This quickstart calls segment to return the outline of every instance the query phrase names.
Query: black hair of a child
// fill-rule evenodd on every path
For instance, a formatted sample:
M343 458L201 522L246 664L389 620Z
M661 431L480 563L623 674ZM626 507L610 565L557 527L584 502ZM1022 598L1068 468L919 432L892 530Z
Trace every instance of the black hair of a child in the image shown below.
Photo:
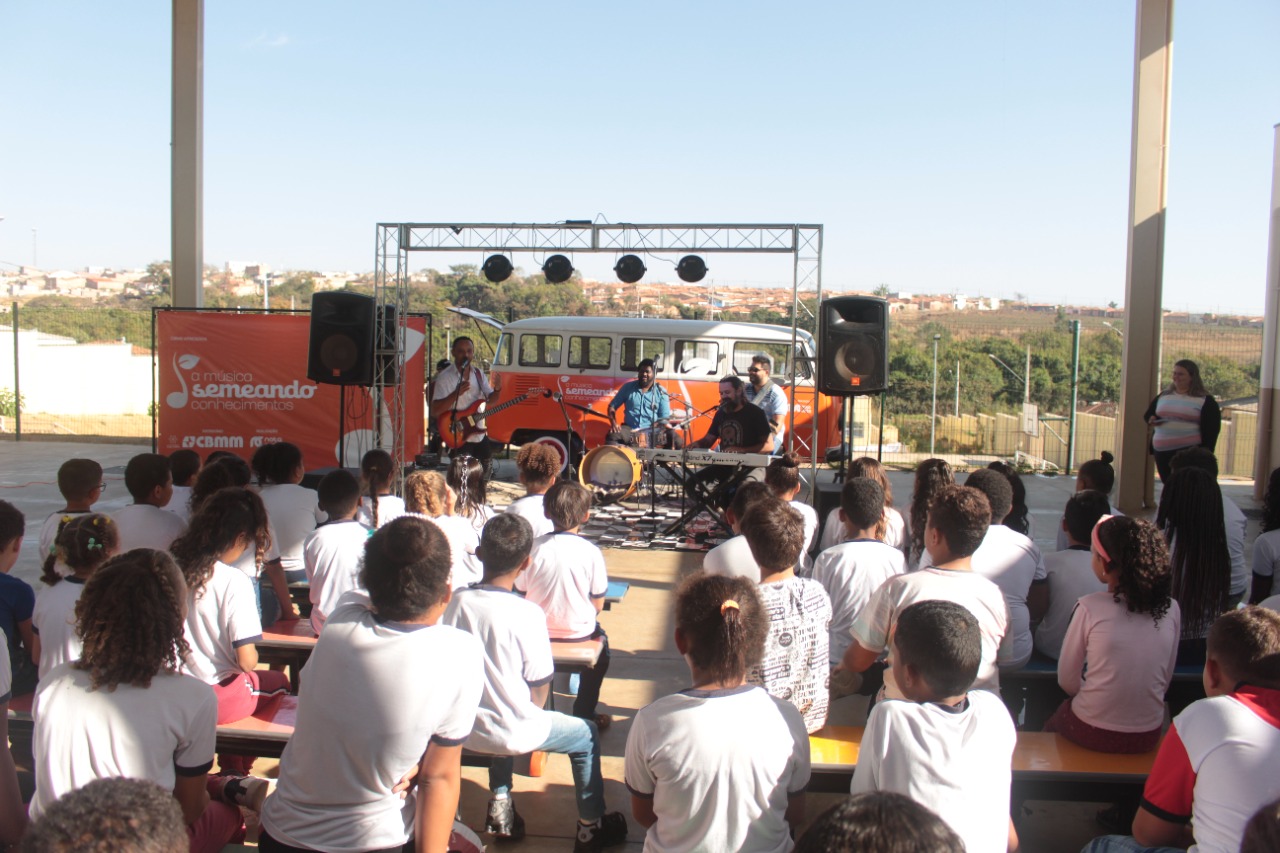
M955 475L949 463L939 458L931 458L921 461L916 469L910 507L910 546L908 556L908 565L915 566L925 550L924 537L928 519L929 506L936 495L942 488L955 484Z
M1280 799L1262 806L1246 824L1241 842L1240 853L1274 853L1280 849Z
M509 573L518 568L531 553L533 538L533 529L528 520L516 513L505 512L497 514L484 525L475 554L482 561L484 580L489 580Z
M1077 477L1078 482L1084 483L1086 488L1097 490L1109 496L1114 487L1115 473L1112 463L1115 457L1108 451L1102 451L1098 459L1091 459L1081 464L1078 470Z
M749 480L737 488L727 510L732 513L734 517L740 521L756 503L768 500L778 500L767 484L754 480Z
M592 493L579 484L567 481L559 481L550 487L544 496L544 514L552 522L555 530L569 530L580 526L589 513L592 503Z
M788 452L773 458L765 469L764 480L776 496L781 498L785 495L789 495L801 484L800 469L800 456L794 452Z
M173 794L151 781L118 777L94 779L80 788L65 794L49 805L29 827L20 849L26 853L170 853L188 848L187 831L179 804Z
M1216 480L1219 475L1219 465L1216 455L1209 449L1199 446L1194 446L1178 451L1170 461L1170 469L1172 473L1191 467L1197 468L1204 471Z
M850 527L855 530L865 530L873 528L884 515L884 492L879 483L871 478L848 478L842 487L840 497L840 506Z
M190 592L199 594L212 575L214 567L223 553L232 547L241 536L247 537L249 546L255 548L259 558L266 553L269 541L267 512L258 494L246 488L231 487L219 490L203 502L192 516L187 530L171 543L169 550L180 568Z
M338 468L326 473L317 486L318 506L332 519L341 519L351 517L360 501L361 493L360 483L352 473L344 468Z
M1207 643L1208 656L1217 662L1223 673L1229 680L1236 683L1245 682L1251 685L1274 690L1280 688L1280 613L1255 605L1221 614L1214 622L1209 631Z
M73 458L64 462L59 468L57 475L58 488L63 497L69 502L86 502L91 494L102 483L103 471L101 464L94 460L82 458Z
M1161 493L1155 522L1171 545L1171 565L1173 580L1173 593L1179 604L1184 636L1199 636L1226 607L1231 577L1231 563L1226 537L1221 490L1215 478L1201 468L1185 467L1172 475Z
M1125 603L1129 612L1149 614L1157 623L1170 609L1172 586L1168 549L1161 531L1152 523L1131 517L1115 516L1101 523L1097 529L1098 541L1109 557L1108 562L1118 570L1114 601Z
M254 453L251 464L260 485L292 484L297 471L304 461L300 447L289 442L279 442L268 445L264 445Z
M14 505L6 501L0 500L0 549L9 548L15 539L21 539L25 533L25 517Z
M755 503L739 521L740 528L755 561L761 569L771 572L784 571L795 567L799 560L805 543L803 518L798 511L773 497L770 501Z
M904 795L888 791L867 791L846 798L816 818L797 842L793 853L964 853L965 847L961 838L934 812Z
M472 520L482 517L487 500L487 490L484 465L480 459L467 455L459 455L452 458L446 472L446 482L454 492L456 501L456 514Z
M688 576L678 589L675 610L676 627L688 644L686 653L695 667L714 681L733 682L744 679L749 670L759 662L763 654L769 623L755 583L745 578L707 575L699 572Z
M976 619L968 609L958 603L942 600L925 600L908 606L899 613L894 630L894 643L902 665L910 665L917 671L932 694L934 700L962 695L971 688L977 676L981 660L981 632Z
M125 486L136 503L146 503L156 488L161 488L171 481L171 477L167 458L163 455L151 453L144 453L133 456L126 465L125 476Z
M41 580L50 587L59 583L63 578L56 570L56 564L60 555L66 565L78 575L90 572L106 562L108 556L118 548L119 542L118 528L111 517L97 512L64 517L60 522L51 553L46 556L42 568Z
M211 451L205 458L205 465L207 465L225 458L241 458L236 454L227 450L220 449ZM270 445L261 445L265 447Z
M171 453L168 458L170 472L175 485L187 486L191 485L191 481L196 475L202 466L202 461L197 451L187 448L182 448Z
M990 517L990 525L1000 525L1013 507L1013 489L1007 477L998 471L987 469L978 469L971 472L966 479L964 485L981 491L987 498L991 512Z
M229 455L206 463L197 476L189 501L189 509L193 515L209 496L224 488L233 487L246 487L251 483L252 477L248 464L242 459L233 455Z
M1280 528L1280 467L1276 467L1270 474L1264 498L1264 502L1262 526L1262 532L1267 532Z
M991 514L989 501L983 491L967 486L951 485L939 490L930 507L928 523L941 534L953 558L969 557L979 548L990 524Z
M1110 506L1108 496L1100 490L1086 489L1075 492L1068 500L1064 510L1064 519L1067 532L1071 539L1082 545L1088 545L1094 527L1101 517L1110 513Z
M1030 530L1029 509L1026 503L1026 490L1020 474L1013 466L1006 462L997 460L990 463L987 467L1004 475L1010 484L1012 495L1010 510L1001 523L1017 532L1027 536Z
M368 591L377 620L403 622L415 619L446 599L450 590L451 554L448 541L438 526L427 520L412 516L402 516L377 529L366 542L359 583Z
M378 524L378 509L379 495L390 492L395 476L395 463L390 453L382 449L373 449L364 454L361 463L361 475L366 487L371 506L371 516L375 529Z

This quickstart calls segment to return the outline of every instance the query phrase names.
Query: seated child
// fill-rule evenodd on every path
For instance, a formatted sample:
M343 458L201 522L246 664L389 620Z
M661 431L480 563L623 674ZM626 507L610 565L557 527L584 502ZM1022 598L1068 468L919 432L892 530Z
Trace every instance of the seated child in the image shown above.
M288 584L306 579L302 553L303 541L327 517L319 508L317 492L300 485L306 471L301 450L294 443L280 442L261 446L254 454L251 463L258 480L260 495L271 522L273 539L279 563Z
M0 844L13 845L20 841L27 826L27 810L19 784L11 748L0 749ZM0 631L0 743L8 745L8 706L12 695L11 675L7 642Z
M413 471L405 481L406 512L433 522L444 535L449 547L451 559L451 588L456 590L482 580L482 568L475 552L479 540L475 528L466 520L454 514L454 497L443 476L435 471Z
M1189 705L1174 721L1162 742L1144 789L1142 802L1132 826L1133 837L1107 836L1095 839L1085 850L1091 853L1191 847L1203 853L1234 853L1239 850L1246 824L1259 808L1280 796L1280 774L1276 773L1275 757L1280 754L1280 614L1253 606L1220 615L1210 628L1203 681L1207 697Z
M453 456L446 472L446 480L455 497L454 514L466 519L473 527L478 538L485 523L496 514L494 509L487 504L487 479L484 465L479 458L465 455Z
M759 591L769 622L764 651L759 663L748 670L747 682L764 687L772 696L789 701L801 712L808 732L819 730L826 722L829 700L828 682L830 673L828 628L832 620L832 607L828 595L817 581L795 576L794 570L803 546L803 518L785 505L774 505L762 502L753 507L742 520L741 527L755 561L761 568Z
M266 780L237 777L208 777L215 751L217 699L208 685L180 671L184 649L185 582L169 555L161 551L138 549L115 557L93 573L84 586L78 610L83 649L79 660L58 665L42 680L33 703L36 789L29 811L36 821L62 796L100 778L125 777L153 780L177 798L193 851L218 851L227 843L243 839L243 822L236 804L258 809L267 790Z
M964 606L950 601L934 600L915 602L898 613L891 657L893 678L904 698L877 703L868 718L850 791L895 791L936 812L963 840L966 853L1004 853L1018 849L1017 835L1010 817L1011 758L1017 737L1014 725L1000 698L984 690L972 690L982 656L982 638L977 620Z
M9 574L19 557L25 529L25 519L22 513L10 503L0 500L0 629L4 633L9 653L9 663L14 695L26 695L34 690L37 677L35 641L32 619L35 601L35 593L30 584Z
M805 789L810 779L810 749L803 719L794 706L746 683L746 672L760 660L769 624L755 584L746 579L694 574L681 583L675 606L675 645L690 667L692 687L654 701L638 711L630 729L625 752L625 781L631 796L633 817L647 830L645 849L727 851L769 853L791 849L790 833L804 822Z
M1172 677L1180 633L1180 613L1177 602L1172 600L1168 553L1159 529L1147 522L1125 517L1104 516L1092 532L1093 571L1108 589L1081 596L1072 615L1058 661L1058 683L1069 696L1045 727L1091 750L1115 753L1141 753L1153 750L1160 741L1164 718L1164 697Z
M403 499L393 494L392 490L396 477L394 459L386 450L374 449L364 454L361 464L361 484L364 495L360 498L358 521L367 528L375 529L405 513L405 507Z
M522 446L516 457L519 481L526 488L526 494L511 502L506 511L520 515L530 523L535 537L552 532L553 526L544 511L544 496L556 478L562 466L559 454L549 445L531 442Z
M1223 523L1230 563L1230 577L1229 596L1226 609L1234 609L1241 601L1247 590L1250 579L1250 572L1245 560L1245 546L1247 519L1243 512L1226 493L1221 495L1223 514ZM1170 461L1170 470L1174 474L1187 468L1195 468L1205 472L1216 483L1219 473L1218 459L1211 450L1205 447L1195 446L1178 451Z
M846 651L841 668L856 672L866 671L888 648L900 612L907 606L922 600L944 600L962 604L976 617L980 629L982 654L975 687L999 693L998 663L1008 660L1011 655L1007 606L996 584L971 571L971 556L977 549L991 521L990 505L982 491L955 485L940 489L931 506L925 532L925 546L932 563L925 569L889 578L871 597L851 628L853 641ZM884 698L902 698L891 669L885 672Z
M1124 514L1109 504L1110 496L1115 480L1115 473L1111 463L1114 458L1110 452L1102 451L1099 458L1089 460L1081 464L1077 473L1076 484L1076 493L1087 490L1100 492L1109 503L1106 513L1117 517ZM1058 551L1066 550L1070 544L1067 530L1061 526L1057 532L1056 547Z
M312 606L310 622L317 635L321 633L327 616L346 592L359 588L359 564L371 530L357 520L360 497L360 482L346 469L335 469L322 477L317 490L319 507L329 518L306 538L303 549L304 563L309 583L309 596Z
M1108 514L1109 504L1104 493L1091 490L1079 490L1067 501L1062 524L1070 546L1044 556L1048 609L1034 633L1034 646L1036 651L1054 660L1058 658L1070 619L1081 596L1106 590L1106 584L1098 580L1094 573L1090 544L1092 532L1099 519Z
M595 721L602 732L613 722L609 715L596 713L600 690L610 663L608 639L596 618L603 607L608 581L603 554L598 547L578 534L579 527L589 519L592 497L588 490L577 483L558 482L549 489L544 500L545 511L555 530L534 540L530 568L516 580L516 588L544 610L549 637L554 642L595 638L603 640L603 649L595 667L581 674L579 690L573 706L573 716Z
M903 552L874 537L883 517L883 490L876 481L868 478L852 478L843 483L841 494L840 519L854 534L852 539L821 552L815 562L810 577L822 585L831 600L832 614L829 632L829 655L832 666L839 663L852 640L851 630L855 619L875 591L889 578L903 573L905 569Z
M23 849L35 853L159 853L163 851L182 851L189 847L188 835L182 819L182 811L171 792L150 781L122 778L100 778L55 800L31 827L24 839Z
M139 547L166 551L173 541L186 530L186 522L175 514L164 510L172 498L173 482L166 457L158 454L146 453L134 456L126 465L125 484L134 502L110 514L117 525L121 554Z
M40 532L39 553L42 557L53 552L57 535L61 527L74 516L91 512L93 503L99 500L105 487L102 466L94 460L75 458L63 462L57 473L58 488L66 503L63 508L52 513L45 519Z
M1044 561L1038 548L1030 538L1003 524L1013 506L1013 492L1007 477L998 470L980 469L970 473L964 485L983 491L991 506L991 522L980 546L972 556L972 571L994 582L1004 594L1009 614L1009 632L1012 638L1012 659L1002 666L1013 669L1022 668L1030 659L1034 644L1031 628L1032 623L1039 620L1047 608L1048 594Z
M909 534L907 542L903 549L906 554L908 569L913 570L928 565L929 557L924 545L924 534L929 506L939 490L955 483L954 473L949 463L942 459L931 458L921 461L916 467L909 511Z
M887 791L868 791L844 799L814 820L797 843L793 853L965 853L964 844L949 826L931 810L900 794Z
M757 503L765 503L775 507L785 506L783 502L775 498L768 486L758 481L746 481L738 488L725 511L725 518L735 535L715 546L704 555L702 569L706 574L730 577L744 577L753 582L759 582L761 572L742 533L741 520Z
M174 541L171 551L182 572L187 586L186 641L190 648L183 669L212 687L218 701L218 724L234 722L250 716L277 695L287 693L288 680L283 672L257 669L258 659L256 644L262 637L262 628L252 585L244 573L230 564L255 544L259 552L266 550L267 518L260 498L248 489L226 488L212 495L195 512L188 532ZM218 762L222 772L247 772L253 761L252 757L223 755Z
M800 457L795 452L787 452L775 457L765 469L764 480L774 495L800 513L804 521L804 544L801 563L802 569L807 570L812 564L811 553L818 544L819 517L816 510L806 502L797 499L803 485L800 470Z
M885 519L878 537L894 548L909 548L910 532L902 515L894 508L892 487L883 465L872 457L861 457L850 462L847 478L865 477L876 480L885 492ZM839 521L839 506L830 511L824 525L819 545L819 552L852 537L849 530Z
M462 746L473 728L484 679L483 650L475 637L439 623L450 598L448 546L438 527L422 519L404 515L379 528L367 541L359 582L366 593L351 591L332 613L310 659L301 686L295 730L281 758L279 785L264 803L259 849L264 853L295 850L398 850L412 839L418 850L445 851L458 807ZM416 790L401 794L416 775Z
M474 635L484 647L486 681L474 727L465 747L496 756L490 760L489 783L491 794L485 828L502 840L518 840L524 836L524 824L511 798L513 756L538 750L568 754L571 761L579 821L575 831L575 853L586 853L626 841L626 820L620 812L606 814L598 734L594 722L544 709L554 671L544 612L536 605L512 593L515 581L529 566L533 536L529 524L517 514L503 513L490 520L483 529L478 554L484 566L484 581L456 592L441 621Z
M50 554L46 559L41 580L47 585L37 596L32 619L35 640L32 657L39 664L38 677L43 678L58 664L79 659L83 645L76 631L76 607L88 578L103 564L118 552L118 536L114 522L108 516L100 514L77 515L63 529L57 541L57 554ZM57 570L54 563L60 563L69 573Z
M1034 541L1034 521L1026 502L1026 490L1020 474L1014 466L1002 460L990 462L987 468L1003 475L1011 486L1012 500L1010 511L1001 522L1002 525L1026 536Z
M187 522L190 517L190 499L196 479L203 462L197 452L190 449L184 448L174 451L168 458L169 468L173 483L173 491L170 501L164 508L168 511L177 515Z

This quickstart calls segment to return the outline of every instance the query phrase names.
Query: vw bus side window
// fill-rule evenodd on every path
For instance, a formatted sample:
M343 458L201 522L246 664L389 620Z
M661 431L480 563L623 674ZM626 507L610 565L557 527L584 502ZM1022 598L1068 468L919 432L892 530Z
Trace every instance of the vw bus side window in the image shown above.
M637 370L639 363L645 359L653 359L657 368L657 372L661 372L668 367L665 363L666 342L661 339L652 339L625 337L621 339L621 351L620 370L624 372L633 372Z
M610 368L612 356L612 339L608 337L598 337L574 335L569 338L568 366L571 368L605 370Z
M675 372L682 375L703 376L715 376L719 370L719 344L711 341L676 340L674 359Z
M511 364L512 354L513 336L504 332L499 338L493 362L494 366L507 366Z
M523 366L540 367L559 367L561 359L562 339L561 335L550 335L527 333L520 336L519 364Z
M733 365L734 371L739 375L746 376L753 358L759 355L767 356L770 362L770 374L772 379L781 382L790 381L790 345L773 342L740 341L734 343ZM802 359L797 366L797 379L810 379L810 372L808 363Z

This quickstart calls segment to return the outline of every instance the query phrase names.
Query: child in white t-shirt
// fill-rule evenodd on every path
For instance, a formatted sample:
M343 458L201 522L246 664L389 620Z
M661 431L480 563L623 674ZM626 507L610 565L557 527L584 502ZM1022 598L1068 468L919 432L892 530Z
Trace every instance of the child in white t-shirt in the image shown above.
M801 569L806 570L812 565L813 559L811 555L818 543L819 518L816 511L811 505L797 499L803 485L800 470L800 457L795 452L788 452L775 457L765 469L765 481L774 495L800 513L804 522L804 545L801 561Z
M552 532L554 526L544 511L544 497L562 467L560 457L555 449L545 444L531 442L522 446L516 457L519 481L526 488L526 494L513 501L507 508L506 512L519 515L528 521L536 537Z
M182 518L163 509L172 501L173 483L166 457L158 454L146 453L133 456L126 465L125 484L134 502L110 514L118 526L121 553L137 548L167 550L173 541L185 531L186 523Z
M63 527L56 544L56 552L46 558L41 579L47 585L37 595L31 620L35 638L31 655L39 663L38 674L42 679L56 664L79 659L82 642L76 631L76 604L89 577L118 551L118 535L115 523L106 515L93 513L74 517Z
M374 449L364 455L361 462L361 490L364 494L359 501L359 522L367 528L376 529L405 513L405 505L403 499L393 494L392 489L396 478L395 465L391 454L384 450Z
M300 485L306 471L301 450L294 443L280 442L261 446L254 454L251 463L259 482L259 492L270 519L281 568L288 584L306 579L302 553L303 541L327 516L318 508L318 497L315 491Z
M602 732L613 722L609 715L596 713L601 687L609 667L610 657L608 638L598 621L607 591L608 581L603 554L598 547L578 534L579 527L589 519L592 496L587 489L576 483L558 482L549 489L544 500L545 513L554 525L554 532L534 539L530 567L516 582L516 588L544 610L548 632L552 642L593 638L602 640L603 648L595 667L581 674L578 694L572 708L574 716L595 721Z
M1069 548L1044 555L1048 601L1046 613L1034 633L1035 650L1053 660L1057 660L1077 602L1082 596L1106 590L1107 586L1094 575L1089 543L1092 531L1098 520L1108 513L1109 505L1105 494L1092 490L1082 490L1075 493L1066 505L1062 525L1068 537Z
M903 552L875 538L875 532L883 517L883 490L876 481L866 478L856 478L845 481L841 491L840 520L855 533L851 540L831 547L820 553L809 576L822 585L831 600L832 614L829 631L829 659L833 666L841 661L852 639L851 631L854 621L875 591L889 578L903 573L905 569Z
M171 476L173 480L173 491L170 501L165 507L166 511L176 514L186 522L190 519L190 500L195 482L202 465L202 460L197 452L186 447L175 451L167 457Z
M1076 492L1090 490L1102 493L1109 503L1115 480L1115 472L1112 466L1113 455L1103 450L1098 458L1088 460L1080 465L1076 479ZM1066 550L1070 545L1066 529L1060 528L1057 533L1056 551ZM1114 516L1123 515L1117 509L1109 505L1107 512Z
M1011 658L1008 612L1003 595L995 584L971 570L971 557L982 541L991 520L990 505L985 495L974 488L952 485L939 490L931 506L925 533L925 545L932 562L926 568L890 578L878 588L855 621L851 631L853 641L846 651L840 668L861 674L873 665L889 648L899 613L913 603L925 600L947 600L963 605L976 617L980 630L982 654L975 684L979 688L999 694L998 666ZM885 672L883 698L903 698L891 670Z
M467 520L474 528L477 538L487 521L496 514L494 509L487 504L487 481L484 464L477 458L465 454L453 456L446 472L446 480L455 497L454 514Z
M760 582L761 572L742 533L741 520L753 506L762 501L772 502L776 501L768 485L758 481L748 480L737 489L725 512L725 519L735 535L709 550L703 557L702 569L706 574L730 577L744 577L753 582Z
M755 585L747 579L693 574L680 586L675 607L675 645L690 667L692 687L654 701L636 714L626 743L625 778L635 819L646 828L645 853L683 853L687 851L740 851L744 853L784 853L792 848L790 831L804 821L805 790L810 776L809 743L803 718L793 705L745 682L748 669L760 659L769 622Z
M319 635L329 614L347 591L360 588L359 580L360 562L371 530L357 520L360 496L360 484L352 474L344 469L334 469L321 478L317 491L320 507L329 518L306 538L303 549L304 563L309 583L309 598L312 605L310 620L314 631Z
M479 539L476 529L466 519L454 514L454 496L443 475L433 471L415 471L406 478L405 489L406 513L434 522L444 535L449 546L451 561L451 588L457 590L482 579L482 569L475 552Z
M103 477L103 469L99 463L91 459L74 458L66 461L59 468L57 474L58 488L65 502L65 507L50 514L44 521L39 536L39 553L42 557L54 552L56 538L62 527L74 516L93 512L92 507L101 497L106 487Z
M846 478L866 477L874 480L880 484L885 493L885 512L883 526L877 537L891 546L905 550L910 540L910 533L905 519L893 506L892 486L882 464L871 457L862 457L851 461ZM850 539L850 533L839 519L839 506L830 511L825 522L819 546L820 551Z
M756 562L761 568L759 591L770 624L761 662L749 669L747 681L765 688L772 696L789 701L802 713L808 731L813 733L825 725L829 701L829 627L832 617L831 601L820 583L795 576L794 570L803 546L803 522L799 514L780 501L772 498L755 504L742 520L741 527Z
M1164 698L1173 674L1181 627L1179 605L1170 598L1172 582L1163 534L1151 523L1131 518L1104 516L1092 530L1092 570L1108 589L1081 596L1071 618L1058 661L1058 683L1070 697L1044 726L1091 750L1115 753L1142 753L1154 749L1161 739L1165 711Z
M283 672L257 669L258 657L256 643L262 639L262 628L252 585L245 573L231 564L252 546L264 553L267 543L267 514L258 495L246 489L226 488L210 496L195 512L188 532L174 541L170 551L181 569L188 588L186 638L190 650L183 669L213 687L218 703L218 724L229 723L249 717L274 697L288 692L288 680ZM247 772L253 761L252 757L221 755L219 765L224 772Z
M486 572L482 582L456 592L442 622L469 632L484 645L486 682L473 730L465 746L474 751L496 755L490 761L490 792L486 829L501 840L519 840L524 834L524 824L511 799L513 763L511 756L537 750L565 753L570 756L578 806L575 853L586 853L626 841L627 827L622 813L606 814L598 732L594 722L544 709L554 670L544 611L513 592L514 581L529 567L533 535L528 522L516 514L501 513L485 525L478 551Z
M1017 737L1013 723L1000 698L982 690L972 690L983 654L981 633L977 620L964 606L950 601L927 600L905 607L898 615L892 642L892 674L904 698L877 703L868 718L851 786L852 794L875 790L895 791L936 812L963 840L967 853L1002 853L1018 849L1017 834L1009 815L1011 760Z
M450 600L448 546L437 525L423 519L403 515L380 528L366 542L361 579L366 592L350 591L330 616L310 658L300 690L295 728L281 759L279 785L263 806L260 850L365 851L395 849L446 851L458 804L462 747L473 727L484 680L483 650L476 638L439 622Z

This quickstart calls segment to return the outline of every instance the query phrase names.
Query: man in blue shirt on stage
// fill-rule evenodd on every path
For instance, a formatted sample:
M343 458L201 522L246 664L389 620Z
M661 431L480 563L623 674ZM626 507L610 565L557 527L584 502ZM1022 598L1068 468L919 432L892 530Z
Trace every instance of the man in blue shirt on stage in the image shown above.
M608 413L614 425L611 435L617 435L626 444L634 445L638 436L644 436L648 446L683 446L679 434L667 427L671 414L669 395L666 390L655 383L655 362L651 359L644 359L637 365L637 379L624 383L608 405ZM623 425L619 428L617 411L621 408L625 409Z
M774 455L781 455L785 450L784 442L786 417L790 407L788 399L782 389L770 380L771 361L769 356L760 353L753 357L749 371L749 380L744 389L747 401L763 410L769 422L773 440Z

